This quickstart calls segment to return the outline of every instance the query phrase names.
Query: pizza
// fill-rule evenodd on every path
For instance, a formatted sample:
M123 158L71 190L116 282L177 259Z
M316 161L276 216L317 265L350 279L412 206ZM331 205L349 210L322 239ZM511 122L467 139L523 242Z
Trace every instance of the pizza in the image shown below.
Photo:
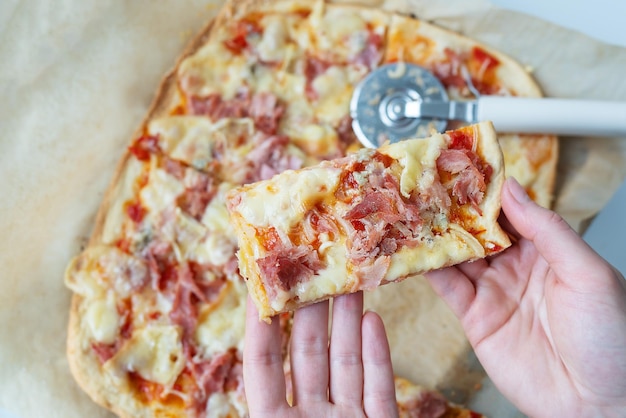
M496 221L500 212L500 192L504 177L502 156L492 124L485 122L424 138L410 139L372 149L366 148L352 154L298 170L287 170L269 179L235 188L227 196L227 205L239 242L239 271L246 280L249 292L258 308L260 319L270 321L272 316L332 297L361 290L370 290L387 283L394 282L432 270L492 255L510 246L509 238Z
M70 310L67 343L68 360L75 380L94 401L120 416L247 416L242 374L244 306L248 290L237 265L238 236L229 220L226 197L233 188L269 179L286 170L297 170L351 154L361 149L351 128L349 102L355 86L377 65L402 60L426 66L442 79L451 96L470 97L458 78L458 65L466 65L482 93L535 96L541 93L523 67L496 51L422 21L381 10L352 5L296 0L228 0L218 15L186 47L172 72L166 75L147 114L123 151L119 164L97 214L89 242L68 265L64 281L73 294ZM549 205L557 155L556 137L497 135L504 154L505 175L515 176L538 202ZM289 334L289 314L282 314L279 318L287 341Z
M420 386L400 377L396 377L394 382L399 415L400 418L484 418L484 415L459 406L447 400L440 392Z

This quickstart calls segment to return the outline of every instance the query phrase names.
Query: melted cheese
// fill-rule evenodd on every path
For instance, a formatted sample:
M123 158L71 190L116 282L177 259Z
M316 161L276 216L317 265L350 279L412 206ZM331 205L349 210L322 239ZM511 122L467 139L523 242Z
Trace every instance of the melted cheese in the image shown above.
M297 296L298 300L303 302L316 300L330 294L343 293L348 279L346 268L348 263L346 251L345 240L335 241L329 241L327 236L320 236L322 243L320 255L326 267L320 271L310 280L300 283L294 288L291 297Z
M415 248L403 247L391 256L391 264L385 276L385 281L393 281L419 271L426 271L461 262L466 260L484 257L484 250L480 243L473 236L458 225L451 223L447 232L441 235L432 236L428 239L422 240L420 246Z
M225 201L225 195L234 185L225 182L220 184L218 192L207 207L202 219L202 223L206 228L208 233L205 239L194 251L194 257L200 262L207 262L214 265L221 266L231 260L235 253L237 245L233 228L230 223Z
M247 405L244 397L238 392L232 392L222 393L217 392L212 394L207 401L206 414L206 418L224 418L249 416Z
M195 53L184 60L179 67L179 76L183 90L187 93L202 97L215 93L221 94L226 99L231 99L246 82L254 77L252 69L254 62L250 61L244 54L233 55L224 45L220 36L216 34L217 36Z
M262 227L273 226L287 233L296 224L302 220L305 213L317 203L333 193L339 182L341 170L328 167L316 167L298 172L286 171L281 176L275 177L270 181L258 183L256 187L247 189L241 203L236 209L246 221L254 225Z
M200 223L190 216L181 211L179 208L176 208L175 215L172 220L164 225L161 230L168 239L175 244L174 249L179 260L189 259L198 261L195 256L200 242L204 239L207 234L206 228Z
M134 197L134 186L142 173L144 168L144 163L134 158L129 158L126 163L119 177L115 188L110 200L113 203L107 212L102 232L102 243L107 244L113 244L119 239L122 233L124 222L128 217L126 211L126 202Z
M347 59L354 56L360 52L363 48L367 39L368 34L366 21L357 13L350 9L332 7L328 7L322 16L312 15L310 20L315 40L316 46L320 51L331 52L339 59Z
M501 135L502 147L506 149L506 153L503 153L504 161L505 173L507 177L512 176L522 185L527 187L533 183L537 175L537 171L530 162L527 156L527 152L521 144L521 140L518 135L508 134L506 135Z
M206 418L223 418L231 416L231 408L229 396L226 394L217 392L212 394L209 398L207 402L206 409Z
M288 39L288 32L286 19L281 15L267 15L262 20L262 24L264 28L261 40L256 46L256 49L260 59L266 62L282 62L283 59L286 52L285 49L286 43Z
M327 124L321 123L316 123L312 124L307 124L303 126L294 127L293 131L288 131L288 133L295 144L299 146L307 152L316 155L331 155L337 152L339 140L337 133L333 127Z
M240 351L243 350L245 316L247 291L244 283L240 281L228 282L228 287L223 290L220 300L215 304L205 306L200 313L195 335L199 350L204 358L210 358L217 354L223 353L232 348L236 348Z
M108 292L106 297L92 300L87 306L84 318L91 335L95 341L106 344L113 344L116 340L119 332L120 324L120 317L118 313L115 298L112 292Z
M177 199L184 191L184 186L181 182L161 168L153 166L150 173L150 177L147 185L140 191L140 197L142 204L149 210L148 215L152 217L158 217L164 210L173 208Z
M156 119L150 122L148 129L150 134L159 137L159 145L165 154L172 158L188 164L200 170L212 169L211 164L214 160L214 152L215 148L229 149L228 155L229 159L219 161L230 170L250 151L249 140L254 132L253 121L247 118L239 119L221 119L213 123L209 118L196 116L175 116ZM233 138L242 138L243 140L237 142L238 148L233 147Z
M413 190L425 190L432 186L437 171L436 162L442 148L445 148L445 140L442 134L436 134L429 138L425 139L417 139L401 141L393 144L381 147L380 152L386 154L399 161L403 168L400 178L400 188L403 195L408 198Z
M86 298L94 299L104 297L109 288L114 290L116 295L125 298L131 294L133 287L142 283L147 275L147 268L144 262L123 252L116 247L106 246L94 246L89 248L71 262L66 272L65 279L66 286L76 293Z
M135 330L132 336L115 355L107 362L109 367L117 374L125 372L136 372L144 379L170 387L184 368L185 360L181 339L181 331L180 327L168 325L157 325Z
M202 224L206 226L211 232L224 234L231 236L234 232L229 220L229 215L227 210L225 197L226 193L234 187L234 185L230 183L224 182L219 185L218 192L209 204L206 209L202 219Z
M332 66L313 80L312 85L313 89L319 94L315 104L315 114L318 119L325 122L334 123L349 113L349 106L352 95L353 88L348 79L347 68L342 66Z
M389 18L387 14L373 9L367 9L342 5L319 5L311 15L309 20L310 24L309 30L316 49L323 55L331 55L335 61L349 61L362 52L369 40L370 29L383 37L385 33Z

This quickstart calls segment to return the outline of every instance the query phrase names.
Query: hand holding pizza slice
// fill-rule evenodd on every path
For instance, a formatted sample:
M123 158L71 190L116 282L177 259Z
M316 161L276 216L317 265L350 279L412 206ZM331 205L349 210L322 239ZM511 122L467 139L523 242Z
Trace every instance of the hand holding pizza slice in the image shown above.
M343 158L323 162L316 166L284 172L268 180L239 187L229 192L227 205L239 240L239 267L262 319L267 320L274 315L338 295L369 289L443 267L481 258L501 251L510 245L509 239L497 223L500 207L500 191L504 178L502 156L492 124L487 122L424 138L407 140L376 149L364 149Z

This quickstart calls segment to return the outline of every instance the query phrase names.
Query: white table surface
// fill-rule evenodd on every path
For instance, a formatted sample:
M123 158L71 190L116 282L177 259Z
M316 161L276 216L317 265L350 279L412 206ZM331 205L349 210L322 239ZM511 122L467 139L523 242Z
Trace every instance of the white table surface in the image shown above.
M614 0L556 0L489 0L494 4L501 7L525 13L550 21L562 26L579 31L604 42L626 47L626 31L623 25L623 20L626 15L626 2ZM626 245L615 238L626 236L626 181L607 206L596 218L584 236L589 243L623 273L626 274ZM12 414L0 408L0 418L20 418Z

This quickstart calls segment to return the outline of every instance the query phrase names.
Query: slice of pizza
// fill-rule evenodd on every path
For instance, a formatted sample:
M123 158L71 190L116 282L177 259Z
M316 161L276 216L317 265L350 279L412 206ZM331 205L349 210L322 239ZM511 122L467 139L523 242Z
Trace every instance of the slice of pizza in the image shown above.
M325 161L315 166L284 172L270 179L231 190L227 196L227 204L238 238L239 269L258 308L262 319L337 295L369 289L428 271L497 253L511 244L497 222L500 209L500 191L503 181L503 159L492 124L485 122L425 138L412 139L374 149L364 149L340 159Z
M414 384L407 380L396 376L394 380L399 416L401 418L411 418L415 417L424 418L483 418L484 415L470 410L462 406L456 405L447 400L440 392Z

